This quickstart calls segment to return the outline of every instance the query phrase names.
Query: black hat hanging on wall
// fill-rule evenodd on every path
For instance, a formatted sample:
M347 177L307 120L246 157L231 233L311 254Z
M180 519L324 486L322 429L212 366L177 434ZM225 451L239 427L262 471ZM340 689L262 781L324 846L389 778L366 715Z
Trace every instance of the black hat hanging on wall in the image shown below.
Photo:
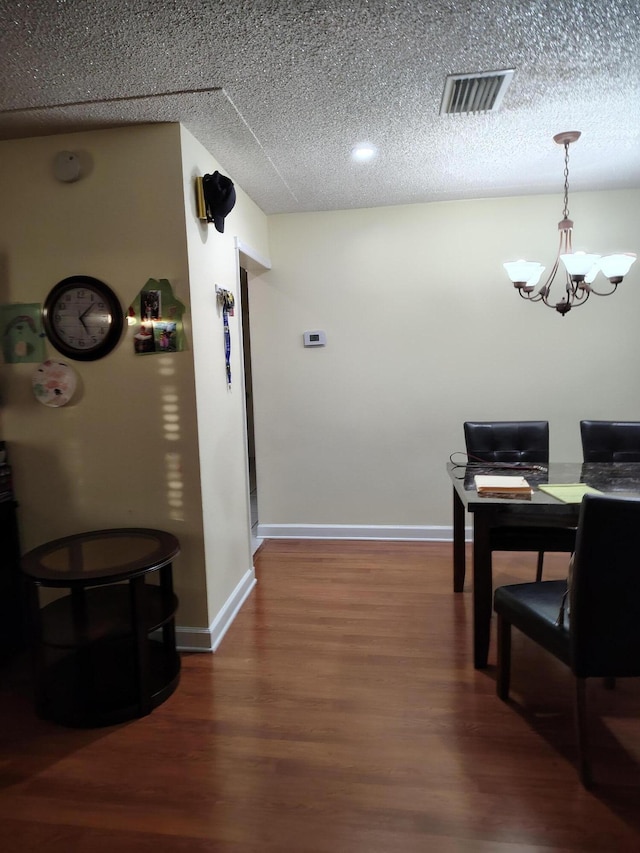
M224 219L236 204L236 193L234 185L230 178L216 171L212 174L204 174L202 181L202 186L204 198L206 216L207 222L213 222L218 232L224 233Z

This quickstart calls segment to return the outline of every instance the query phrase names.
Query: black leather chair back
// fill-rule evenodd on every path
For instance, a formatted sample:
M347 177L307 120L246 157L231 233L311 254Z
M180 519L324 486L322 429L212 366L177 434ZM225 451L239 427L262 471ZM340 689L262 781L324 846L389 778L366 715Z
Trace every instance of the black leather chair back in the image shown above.
M547 463L549 459L549 421L511 421L471 422L467 421L463 424L467 454L474 458L469 461L481 460L491 463L499 462L510 463Z
M580 427L584 462L592 463L635 462L640 462L640 422L597 421L593 420L581 420Z
M627 677L640 675L640 562L637 536L640 528L640 499L586 495L582 502L570 592L570 647L571 667L577 677Z

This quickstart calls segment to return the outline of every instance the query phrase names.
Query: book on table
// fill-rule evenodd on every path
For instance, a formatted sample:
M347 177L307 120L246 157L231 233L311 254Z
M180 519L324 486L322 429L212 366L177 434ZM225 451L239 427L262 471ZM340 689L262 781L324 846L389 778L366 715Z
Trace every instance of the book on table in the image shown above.
M529 483L523 476L517 475L475 475L474 478L475 485L478 495L488 495L502 497L531 497L533 490Z

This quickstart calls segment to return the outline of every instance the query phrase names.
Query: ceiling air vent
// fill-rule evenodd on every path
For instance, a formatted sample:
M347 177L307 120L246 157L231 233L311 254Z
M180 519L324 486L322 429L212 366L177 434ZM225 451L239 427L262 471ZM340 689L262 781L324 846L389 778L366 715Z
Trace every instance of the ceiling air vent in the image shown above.
M497 110L514 74L514 69L468 74L461 74L449 75L446 80L440 111L440 115L461 115L490 112Z

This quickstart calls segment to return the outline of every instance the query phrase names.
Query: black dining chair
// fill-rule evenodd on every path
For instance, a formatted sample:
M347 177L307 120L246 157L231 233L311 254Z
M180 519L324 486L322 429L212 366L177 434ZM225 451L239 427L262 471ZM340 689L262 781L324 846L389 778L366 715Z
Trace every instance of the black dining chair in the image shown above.
M622 421L580 420L580 428L584 462L591 463L620 463L625 462L640 463L640 422Z
M494 609L497 615L497 640L498 646L497 695L505 701L509 698L511 662L511 630L513 626L567 665L575 677L575 714L580 778L586 788L592 784L592 778L588 742L585 682L590 677L603 678L608 686L612 686L617 678L640 676L640 573L637 562L637 531L640 526L640 499L587 494L582 502L570 581L558 580L498 587L494 594Z
M549 460L549 421L468 421L463 424L468 463L493 465L518 463L547 464ZM536 581L540 581L543 573L544 551L572 552L575 544L575 528L560 527L504 526L491 530L490 551L538 551Z

